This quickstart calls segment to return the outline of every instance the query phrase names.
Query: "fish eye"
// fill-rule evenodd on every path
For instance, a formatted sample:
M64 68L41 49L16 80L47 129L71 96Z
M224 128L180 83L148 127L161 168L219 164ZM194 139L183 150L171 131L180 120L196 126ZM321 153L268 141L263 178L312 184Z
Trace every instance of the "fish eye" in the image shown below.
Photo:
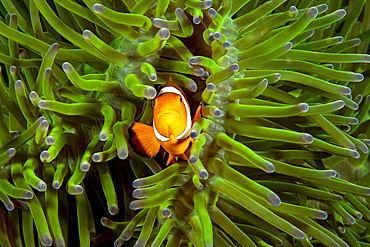
M179 97L180 103L183 103L183 100L181 96Z

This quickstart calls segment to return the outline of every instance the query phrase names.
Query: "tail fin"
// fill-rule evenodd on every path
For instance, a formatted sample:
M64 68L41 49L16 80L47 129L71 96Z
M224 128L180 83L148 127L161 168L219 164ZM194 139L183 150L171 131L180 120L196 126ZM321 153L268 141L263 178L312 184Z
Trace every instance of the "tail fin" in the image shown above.
M130 137L129 142L134 150L136 152L142 156L149 158L154 156L159 152L160 148L160 144L155 136L154 131L152 126L149 126L145 124L137 122L134 122L130 129Z

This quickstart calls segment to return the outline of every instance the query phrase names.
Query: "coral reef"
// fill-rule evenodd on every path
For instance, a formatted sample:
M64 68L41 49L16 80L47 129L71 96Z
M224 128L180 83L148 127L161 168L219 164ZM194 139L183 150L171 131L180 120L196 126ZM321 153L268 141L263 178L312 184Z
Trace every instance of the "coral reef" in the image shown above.
M2 72L0 78L0 163L0 242L1 246L208 246L370 246L370 202L369 147L370 72L369 68L370 2L365 0L273 0L269 1L213 0L99 0L32 0L28 1L2 0L0 6L0 60ZM170 78L185 90L194 116L196 108L202 104L202 117L193 124L190 135L194 140L187 154L188 158L166 167L166 153L162 152L153 158L144 158L134 152L129 143L131 125L134 121L152 124L152 99L156 97L158 87Z

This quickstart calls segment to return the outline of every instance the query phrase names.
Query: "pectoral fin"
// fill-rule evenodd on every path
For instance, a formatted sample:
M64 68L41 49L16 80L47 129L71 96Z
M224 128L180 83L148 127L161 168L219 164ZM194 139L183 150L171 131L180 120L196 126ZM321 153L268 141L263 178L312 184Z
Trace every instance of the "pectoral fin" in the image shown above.
M198 119L202 117L201 110L202 112L202 107L200 104L199 107L197 109L192 121L192 124Z
M130 129L130 143L135 152L145 157L153 157L159 152L160 148L160 144L156 137L155 136L154 131L152 126L149 126L145 124L137 122L134 122Z

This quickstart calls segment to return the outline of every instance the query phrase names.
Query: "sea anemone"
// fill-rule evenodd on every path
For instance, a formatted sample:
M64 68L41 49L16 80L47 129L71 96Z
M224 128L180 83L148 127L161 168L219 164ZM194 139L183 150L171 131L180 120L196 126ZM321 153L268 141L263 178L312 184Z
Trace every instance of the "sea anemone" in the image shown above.
M1 0L0 57L1 66L0 99L2 104L0 115L0 200L4 203L0 210L0 246L36 246L39 242L44 246L112 246L285 246L370 246L370 187L368 149L370 96L369 75L370 2L365 0L336 1L290 0L253 1L227 0L120 0L103 1L43 0L19 1ZM184 89L193 112L202 105L202 117L194 122L190 135L194 141L187 153L188 160L179 160L166 168L166 153L162 152L153 158L141 157L130 145L130 127L134 121L152 124L152 100L156 95L158 86L167 82L170 78Z

